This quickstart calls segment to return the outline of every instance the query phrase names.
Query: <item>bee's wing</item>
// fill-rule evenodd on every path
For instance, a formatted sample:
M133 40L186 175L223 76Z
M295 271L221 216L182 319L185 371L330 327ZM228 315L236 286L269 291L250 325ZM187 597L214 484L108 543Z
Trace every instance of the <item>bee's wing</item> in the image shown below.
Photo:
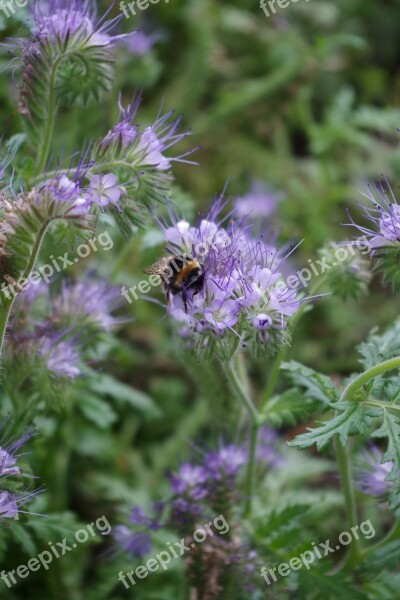
M144 273L149 275L153 274L157 274L159 275L163 274L169 261L169 260L174 257L163 257L151 266L145 269Z

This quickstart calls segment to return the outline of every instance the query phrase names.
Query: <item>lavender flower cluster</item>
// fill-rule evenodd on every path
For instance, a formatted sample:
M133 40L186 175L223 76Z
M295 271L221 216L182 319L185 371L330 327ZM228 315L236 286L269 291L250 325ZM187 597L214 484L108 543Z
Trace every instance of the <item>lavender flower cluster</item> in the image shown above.
M8 359L14 361L18 358L25 368L27 362L32 366L39 363L53 380L74 380L82 374L82 354L89 338L93 339L93 334L103 331L110 331L122 321L110 313L118 306L119 296L115 288L110 287L104 282L95 280L82 283L63 282L59 293L49 295L49 288L44 284L31 288L19 300L10 330L8 344ZM29 316L36 316L29 321Z
M135 556L141 557L150 552L152 546L151 533L163 527L169 527L184 535L192 532L197 524L220 513L232 516L240 502L242 477L248 458L248 448L246 444L241 445L229 444L223 445L217 450L205 452L202 456L200 463L183 463L177 472L171 474L169 478L170 495L168 501L155 504L151 515L146 514L140 507L134 507L129 519L131 526L121 525L115 529L115 540L119 551L127 552ZM256 460L258 472L260 476L268 469L278 468L284 464L284 459L278 448L278 436L276 432L265 425L261 430Z
M18 519L20 513L26 512L19 509L26 504L43 490L29 491L29 488L19 489L21 479L24 475L17 463L22 455L18 452L21 448L33 435L33 431L28 431L19 438L11 437L7 442L5 433L0 440L0 477L1 481L0 498L0 519ZM3 488L11 488L8 478L12 478L12 482L13 492ZM1 428L4 429L4 423Z
M290 289L283 279L282 272L285 260L290 252L285 254L262 238L256 239L252 237L250 224L245 219L235 216L234 211L224 215L227 204L222 197L216 197L206 217L200 219L196 226L192 226L169 206L169 220L159 221L169 250L173 255L189 257L201 264L204 275L204 284L201 291L188 287L180 294L174 295L169 310L173 318L182 324L181 334L186 337L194 335L197 351L204 353L216 352L222 359L231 358L238 346L247 347L258 357L273 354L289 341L288 327L290 318L296 313L307 298L302 298L298 290Z

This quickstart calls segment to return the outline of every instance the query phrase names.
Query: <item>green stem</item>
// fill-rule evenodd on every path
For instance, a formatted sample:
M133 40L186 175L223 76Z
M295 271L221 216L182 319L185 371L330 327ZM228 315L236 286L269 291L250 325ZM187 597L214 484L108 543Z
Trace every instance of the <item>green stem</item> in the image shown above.
M381 363L369 369L361 374L346 387L341 396L339 401L341 402L354 399L354 397L359 390L361 388L372 379L386 372L400 367L400 356L397 356Z
M375 551L381 547L391 542L400 538L400 522L396 522L390 530L380 541L375 544L371 546L363 552L363 559L371 553Z
M259 414L237 373L233 360L228 363L223 363L223 365L229 380L237 395L241 400L250 418L250 438L249 457L246 478L246 501L244 509L244 516L251 517L253 501L253 494L255 474L256 454L259 428L261 424Z
M342 489L344 494L347 516L347 522L348 530L351 531L351 528L358 524L357 509L352 473L348 452L346 446L345 448L337 437L336 442L336 455L340 472ZM346 557L345 564L354 562L360 554L359 544L359 540L354 539L350 548L348 556Z
M61 57L53 64L49 82L49 90L47 119L44 134L43 142L38 156L36 172L39 174L45 170L51 146L53 136L56 111L56 96L55 85L58 67L63 57Z
M289 345L285 345L278 354L275 360L269 376L268 382L261 398L259 410L261 415L263 414L269 401L273 394L279 378L281 364L285 359L289 349ZM294 331L298 323L306 310L306 306L304 303L291 320L291 330ZM310 291L310 296L314 296L323 286L326 281L326 277L321 277L319 281L314 285Z
M45 234L50 222L50 221L42 226L39 231L32 250L27 267L24 270L19 279L28 279L35 265L41 246ZM0 304L0 360L3 352L5 335L11 312L16 296L9 300L3 300L3 305Z
M1 357L4 345L5 336L8 323L13 303L13 300L11 300L6 302L2 305L0 305L0 357Z

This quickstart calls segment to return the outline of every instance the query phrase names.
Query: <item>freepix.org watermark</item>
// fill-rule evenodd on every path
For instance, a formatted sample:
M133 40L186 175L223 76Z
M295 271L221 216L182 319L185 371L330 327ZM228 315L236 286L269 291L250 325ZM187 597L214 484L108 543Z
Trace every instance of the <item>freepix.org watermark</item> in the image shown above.
M296 3L300 0L261 0L260 5L261 8L265 14L266 17L270 17L271 15L275 15L279 9L283 9L288 7L292 3ZM306 0L307 3L310 0Z
M51 264L46 264L31 272L28 277L20 277L17 281L9 276L4 276L5 281L0 285L0 294L4 294L7 299L10 300L15 297L18 293L27 291L33 285L37 285L43 280L48 283L53 275L79 262L80 259L86 258L93 252L100 250L109 251L113 246L113 242L109 234L106 230L97 236L99 237L88 240L88 243L82 243L76 249L78 256L71 260L67 251L63 256L54 257L54 255L50 255Z
M212 521L198 528L193 532L192 537L194 541L187 545L187 541L184 537L179 541L173 543L167 542L167 548L148 560L145 565L140 565L134 569L126 573L119 571L118 578L127 590L137 583L135 577L140 580L147 578L149 574L157 571L160 569L167 570L172 561L178 559L195 548L197 544L201 544L208 538L218 535L225 535L231 528L222 513Z
M127 19L137 14L135 8L142 11L146 10L152 5L158 4L161 0L133 0L135 1L127 2L121 1L119 6L121 11ZM168 4L170 0L163 0L164 2ZM129 9L131 14L129 14L128 9Z
M6 18L8 18L16 12L16 9L23 8L25 8L28 4L28 0L7 0L9 1L0 0L0 9L4 14Z
M342 263L357 255L357 252L363 255L369 254L371 250L370 244L367 238L364 236L359 238L355 241L346 245L337 245L333 250L334 260L329 262L327 256L317 260L308 259L308 266L298 270L295 274L290 275L287 279L278 281L275 286L278 289L286 290L287 289L294 290L298 288L303 289L307 288L313 277L318 277ZM139 294L144 295L150 293L151 289L159 286L162 281L168 285L174 274L181 269L172 259L169 268L161 275L157 274L153 274L128 289L125 285L121 287L121 295L131 304L140 298ZM218 239L208 243L203 243L194 248L194 254L199 261L207 255L208 251L214 247L218 250ZM179 258L181 263L183 258L183 264L189 262L193 259L187 256ZM224 242L228 246L229 236L224 236Z
M33 572L39 571L42 567L46 570L49 570L49 565L53 562L54 558L57 559L61 558L71 551L77 548L79 544L84 544L92 537L99 533L104 536L108 535L111 531L111 526L105 516L101 516L96 521L89 524L86 527L75 532L75 541L70 547L67 542L67 538L53 544L53 542L48 542L50 549L43 551L35 557L28 560L27 565L20 565L14 570L7 572L4 570L0 572L0 577L6 584L10 588L18 582L16 576L21 579L25 579Z
M304 552L297 556L291 558L288 562L284 562L268 570L264 565L261 569L260 573L267 585L278 581L277 575L281 577L285 577L289 575L291 571L295 571L299 570L304 566L308 571L316 560L320 560L339 550L343 547L347 546L353 542L351 541L360 539L359 530L366 540L375 537L375 530L370 520L367 520L358 525L352 527L351 532L343 531L338 537L338 544L331 546L329 539L318 544L312 542L312 549Z

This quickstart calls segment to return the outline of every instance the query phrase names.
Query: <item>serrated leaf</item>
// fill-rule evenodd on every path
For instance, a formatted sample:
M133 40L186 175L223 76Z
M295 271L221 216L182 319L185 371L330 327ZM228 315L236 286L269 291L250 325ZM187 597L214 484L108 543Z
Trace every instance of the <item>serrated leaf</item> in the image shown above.
M370 424L369 411L361 402L347 402L341 404L343 411L320 427L318 427L296 437L289 445L298 447L302 449L309 447L315 444L319 450L326 446L337 434L342 444L345 445L349 436L355 433L364 433L365 427Z
M284 423L295 424L301 420L305 420L317 407L317 403L313 398L305 396L303 392L296 388L293 388L280 395L272 397L268 403L264 417L266 421L279 428Z
M288 372L288 375L293 384L305 389L310 397L322 402L325 404L329 404L337 400L339 396L338 390L330 378L322 374L318 373L312 369L301 364L295 361L291 361L282 364L282 369Z

